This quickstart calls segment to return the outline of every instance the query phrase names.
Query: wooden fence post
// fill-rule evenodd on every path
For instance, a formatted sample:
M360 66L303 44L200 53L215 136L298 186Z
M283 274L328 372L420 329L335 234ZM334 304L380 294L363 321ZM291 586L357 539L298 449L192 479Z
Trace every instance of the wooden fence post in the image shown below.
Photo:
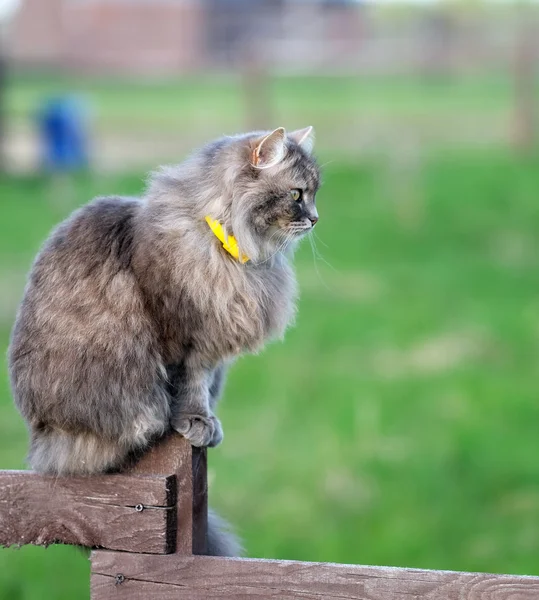
M206 448L193 448L186 439L177 434L171 434L168 438L150 449L131 470L131 474L144 475L161 475L166 476L175 475L177 490L177 503L176 524L174 536L172 543L175 553L184 554L204 554L206 550L207 520L207 461Z

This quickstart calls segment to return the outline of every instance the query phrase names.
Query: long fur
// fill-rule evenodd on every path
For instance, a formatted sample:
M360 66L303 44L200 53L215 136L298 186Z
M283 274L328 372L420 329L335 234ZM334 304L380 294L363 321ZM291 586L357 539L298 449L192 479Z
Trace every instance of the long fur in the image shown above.
M294 315L296 287L288 256L315 212L314 197L319 184L317 163L292 137L282 140L270 138L271 143L284 143L282 160L270 168L260 169L250 159L262 132L217 140L178 166L161 169L152 175L142 198L100 197L76 212L54 231L35 260L12 334L9 357L11 383L16 403L28 425L31 438L29 462L36 471L59 474L90 474L120 469L132 451L139 451L172 427L187 437L196 445L215 445L222 440L222 430L213 410L222 386L224 366L240 354L259 351L268 339L281 337ZM245 266L226 253L203 219L207 214L220 221L250 260ZM305 196L302 206L290 200L291 188L302 188Z
M230 525L212 510L208 510L208 529L206 554L212 556L224 556L235 557L240 556L244 553L244 549L236 536L231 529Z

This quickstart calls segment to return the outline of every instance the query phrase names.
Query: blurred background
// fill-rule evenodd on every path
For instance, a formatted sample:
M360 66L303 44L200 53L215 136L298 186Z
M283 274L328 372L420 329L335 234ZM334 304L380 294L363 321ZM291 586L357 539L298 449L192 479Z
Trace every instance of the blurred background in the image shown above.
M325 180L318 201L321 218L314 237L297 254L297 269L302 293L297 323L282 344L274 344L258 357L244 357L233 367L219 412L226 434L223 445L209 452L211 504L236 525L250 556L260 557L539 575L539 191L538 114L539 4L533 2L285 0L0 0L1 63L0 72L0 345L3 356L31 261L53 225L97 194L140 194L148 171L161 163L181 161L192 149L217 136L257 128L314 126ZM88 561L69 547L0 549L0 600L88 598ZM23 468L27 442L24 424L12 405L5 364L0 373L0 468Z

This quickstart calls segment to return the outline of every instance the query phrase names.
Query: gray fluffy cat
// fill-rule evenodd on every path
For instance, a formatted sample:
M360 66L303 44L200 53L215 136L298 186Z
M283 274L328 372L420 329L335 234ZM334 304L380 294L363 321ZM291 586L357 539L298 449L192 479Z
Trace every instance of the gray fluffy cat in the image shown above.
M133 455L172 428L198 446L216 446L223 438L221 426L213 411L222 386L226 364L244 352L257 352L268 339L282 336L294 313L295 281L287 256L300 238L310 231L318 219L315 203L320 171L311 155L312 127L288 134L281 128L269 133L258 132L215 140L179 166L165 168L154 174L142 198L100 197L77 211L54 231L35 261L13 331L9 353L10 375L14 398L29 427L31 438L29 464L39 472L63 475L90 474L118 470ZM234 544L216 536L215 523L210 522L209 554L235 554Z

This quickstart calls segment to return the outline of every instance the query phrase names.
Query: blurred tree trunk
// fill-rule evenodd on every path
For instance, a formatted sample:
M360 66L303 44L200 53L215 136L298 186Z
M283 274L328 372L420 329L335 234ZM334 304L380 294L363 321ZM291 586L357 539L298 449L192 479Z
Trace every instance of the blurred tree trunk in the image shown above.
M283 0L265 0L265 2L254 2L250 0L246 0L245 11L248 15L245 21L243 38L241 48L240 64L244 96L245 123L248 130L269 129L278 125L274 123L271 69L274 67L272 59L275 41L284 37L282 32L285 5Z
M5 124L6 120L5 116L6 108L6 98L7 76L7 63L6 54L4 50L3 40L0 33L0 173L4 171L6 166L5 163Z
M269 75L267 66L261 59L257 60L254 54L251 54L251 58L247 57L243 62L242 74L244 97L245 120L247 130L269 129L275 125L272 121L271 98L271 79Z
M424 42L424 59L423 72L424 76L427 81L435 81L446 80L451 74L452 69L451 64L451 57L455 34L454 27L453 16L444 5L427 10L423 24L423 28L425 37Z
M515 105L514 112L514 143L518 152L525 154L531 153L536 148L537 140L537 106L536 81L537 59L537 27L531 14L522 7L517 35L513 77Z

